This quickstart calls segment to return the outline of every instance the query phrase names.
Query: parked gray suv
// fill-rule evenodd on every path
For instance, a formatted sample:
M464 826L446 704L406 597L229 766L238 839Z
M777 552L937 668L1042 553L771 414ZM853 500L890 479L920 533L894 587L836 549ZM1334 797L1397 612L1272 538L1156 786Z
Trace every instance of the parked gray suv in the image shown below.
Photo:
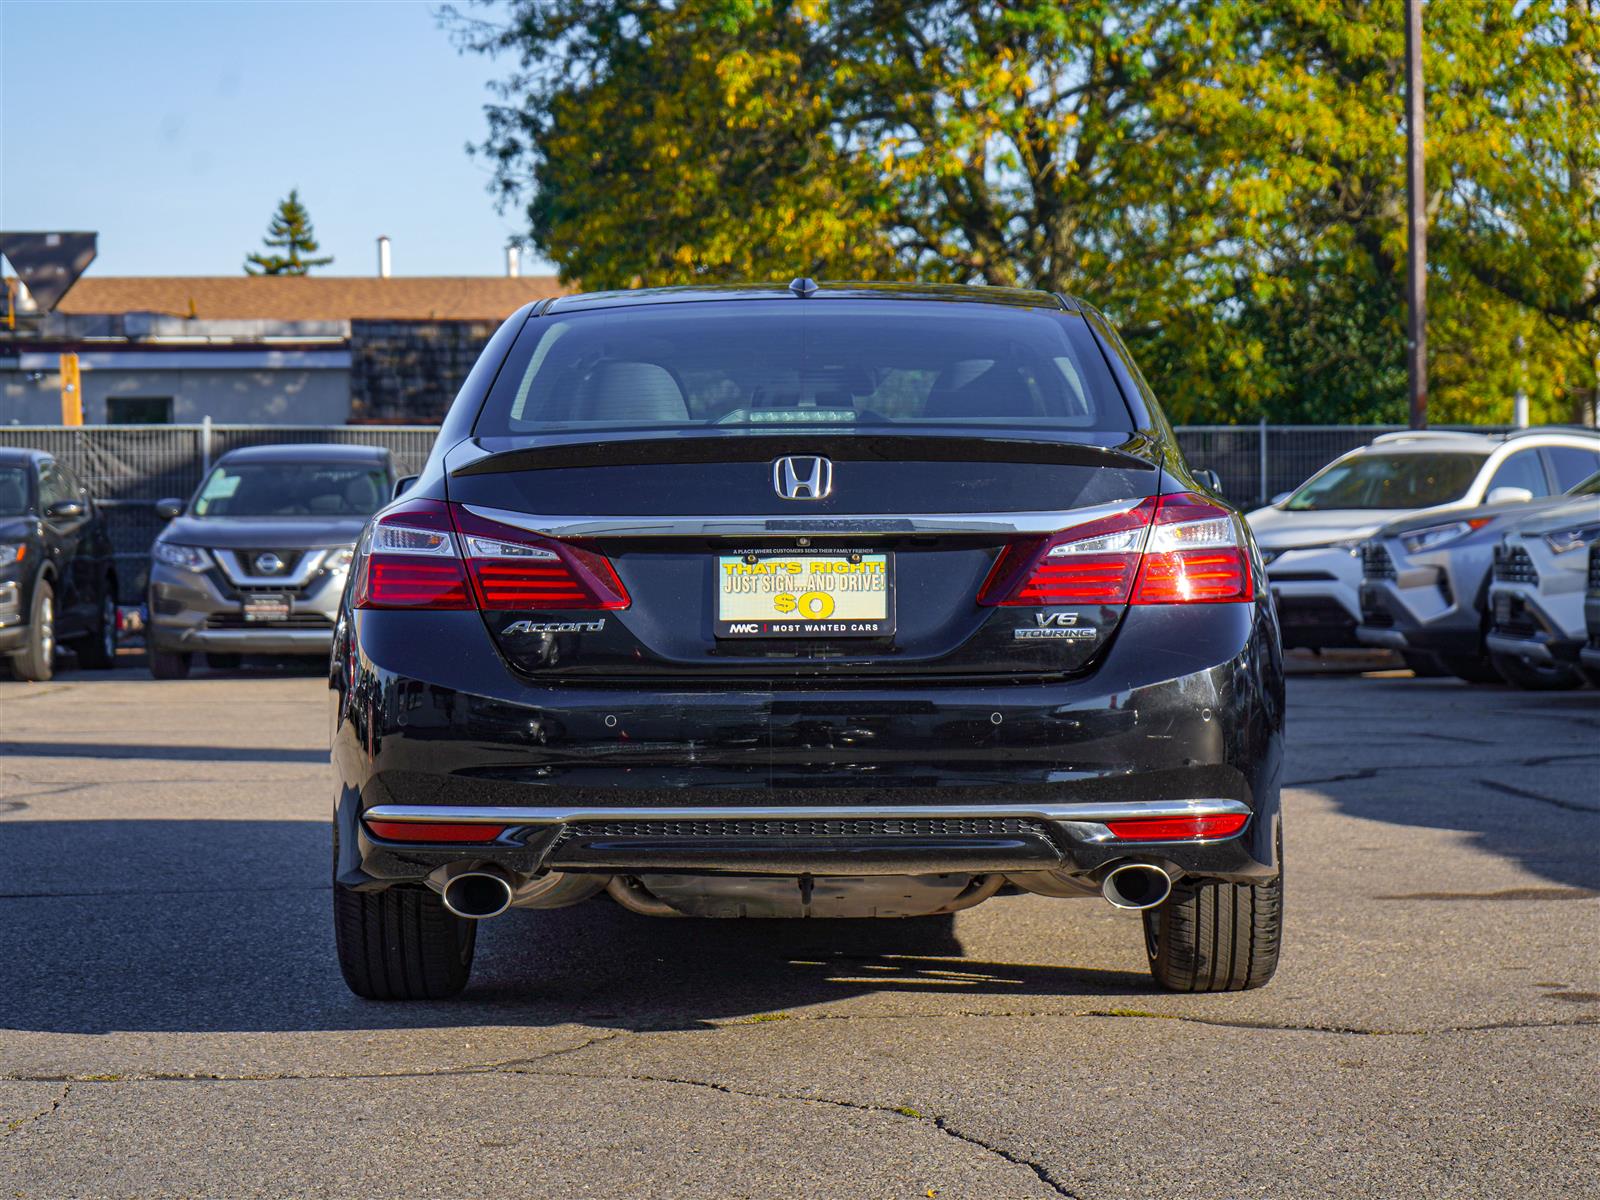
M355 544L369 516L392 497L397 477L391 454L384 448L330 444L245 447L221 456L190 500L163 500L156 511L170 522L152 546L146 638L152 675L165 679L187 676L195 652L204 653L210 666L233 667L244 653L326 655Z

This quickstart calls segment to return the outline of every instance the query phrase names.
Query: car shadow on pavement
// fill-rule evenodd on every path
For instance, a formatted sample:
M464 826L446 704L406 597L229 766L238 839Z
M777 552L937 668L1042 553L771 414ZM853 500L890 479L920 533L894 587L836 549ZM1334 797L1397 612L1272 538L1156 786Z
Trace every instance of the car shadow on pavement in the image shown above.
M468 993L448 1003L376 1004L354 998L338 976L329 911L328 826L322 822L225 820L17 821L0 823L8 866L0 882L0 1029L69 1033L122 1031L249 1032L583 1023L634 1030L693 1028L871 993L946 994L1005 998L1024 1009L1030 998L1076 996L1088 1000L1153 992L1148 974L1092 968L988 962L965 957L951 917L872 921L724 921L648 918L622 910L603 896L563 910L514 912L480 926L478 961Z
M1600 714L1594 691L1527 693L1508 687L1470 686L1450 679L1383 680L1387 691L1400 688L1401 711L1413 716L1396 722L1396 710L1352 691L1342 710L1317 709L1324 746L1315 750L1292 746L1283 787L1325 795L1346 815L1376 822L1460 832L1486 853L1512 860L1528 872L1560 886L1542 899L1581 899L1600 890ZM1469 878L1455 891L1416 898L1467 899L1486 897L1482 886ZM1306 690L1335 680L1299 683L1301 702L1312 695ZM1541 899L1537 890L1522 889L1510 898Z
M0 742L0 758L7 756L45 758L129 759L192 762L249 762L326 764L329 752L324 748L255 747L181 744L147 744L110 742L24 741L7 739Z

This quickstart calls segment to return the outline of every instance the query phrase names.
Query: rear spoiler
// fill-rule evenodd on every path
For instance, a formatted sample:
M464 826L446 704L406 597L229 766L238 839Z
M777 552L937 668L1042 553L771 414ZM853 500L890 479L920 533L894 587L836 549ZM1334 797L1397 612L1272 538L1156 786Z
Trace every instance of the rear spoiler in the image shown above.
M661 464L694 464L766 462L785 456L824 456L837 461L996 462L1027 464L1050 464L1154 470L1159 466L1157 447L1144 435L1135 433L1115 447L1090 443L964 434L884 435L797 434L790 432L694 436L657 436L616 440L560 442L487 453L449 473L460 476L559 469Z

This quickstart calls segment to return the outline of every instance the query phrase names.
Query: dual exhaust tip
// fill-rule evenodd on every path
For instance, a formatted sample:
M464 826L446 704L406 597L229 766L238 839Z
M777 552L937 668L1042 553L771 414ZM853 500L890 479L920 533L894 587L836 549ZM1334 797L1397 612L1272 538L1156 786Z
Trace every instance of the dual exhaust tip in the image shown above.
M452 875L442 888L441 897L445 908L455 916L475 920L487 919L503 914L511 905L513 898L513 884L507 877L493 869L473 869Z
M444 907L455 916L466 919L481 920L499 916L510 908L514 895L513 881L495 869L473 869L453 874L444 885L441 894ZM1133 862L1114 867L1102 878L1101 891L1106 901L1116 908L1137 911L1157 907L1170 896L1172 881L1166 870L1151 864Z
M1163 903L1171 893L1172 881L1166 870L1151 864L1133 862L1117 866L1108 871L1102 880L1101 891L1104 899L1114 907L1125 910L1144 910L1156 907Z

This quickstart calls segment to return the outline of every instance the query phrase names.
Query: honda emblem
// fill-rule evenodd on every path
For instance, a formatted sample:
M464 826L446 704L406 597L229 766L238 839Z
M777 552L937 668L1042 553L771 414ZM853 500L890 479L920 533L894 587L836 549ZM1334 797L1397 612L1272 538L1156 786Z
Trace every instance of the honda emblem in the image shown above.
M831 494L833 470L831 460L821 456L782 457L773 463L773 484L776 492L781 498L789 500L822 500Z

